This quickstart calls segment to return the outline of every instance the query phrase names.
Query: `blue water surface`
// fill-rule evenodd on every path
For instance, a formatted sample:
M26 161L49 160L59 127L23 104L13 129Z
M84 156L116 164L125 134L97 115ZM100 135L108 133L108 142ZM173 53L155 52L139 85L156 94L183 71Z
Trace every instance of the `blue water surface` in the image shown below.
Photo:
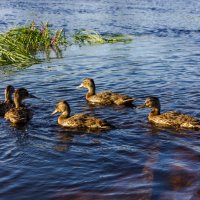
M44 199L119 200L139 199L150 200L195 200L200 199L200 132L159 128L152 125L147 121L148 110L137 110L132 108L118 107L91 107L85 100L86 90L77 90L76 88L86 76L95 79L97 91L110 90L130 95L137 98L135 105L141 105L147 96L152 95L160 97L162 111L175 110L200 118L200 97L199 93L200 83L200 1L192 0L111 0L73 0L40 0L36 1L30 0L0 0L0 31L4 32L15 26L30 24L33 19L38 25L42 21L49 21L51 28L56 29L63 29L68 35L81 28L97 31L101 33L119 33L133 36L133 42L85 46L70 46L63 50L63 58L57 58L54 54L52 59L22 70L13 68L1 67L0 72L0 91L2 99L5 86L12 83L16 88L25 87L32 93L40 98L40 100L26 100L27 104L34 110L34 116L28 125L22 128L15 128L3 119L0 120L0 199L12 199L16 200L31 199ZM66 130L57 125L57 117L50 117L56 102L62 98L69 102L73 114L83 112L105 119L117 127L115 129L101 133Z

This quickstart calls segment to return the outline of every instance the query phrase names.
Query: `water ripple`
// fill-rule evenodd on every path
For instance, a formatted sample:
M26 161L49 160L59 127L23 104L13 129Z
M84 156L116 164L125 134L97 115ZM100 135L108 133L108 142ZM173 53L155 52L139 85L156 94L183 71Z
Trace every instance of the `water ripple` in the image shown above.
M40 98L39 100L26 100L26 104L34 111L34 116L28 125L20 128L15 128L3 119L0 119L0 167L1 199L27 199L27 195L34 199L127 199L182 199L200 199L199 181L200 141L199 131L166 129L154 126L148 122L147 117L149 110L138 110L133 108L92 106L85 101L86 90L75 89L85 77L91 77L95 80L97 92L109 90L126 94L138 98L135 102L136 106L143 104L147 96L154 95L160 98L162 111L176 110L200 118L199 105L200 98L199 93L199 45L200 41L199 10L199 1L184 1L138 0L124 2L117 0L112 1L102 0L98 1L88 0L74 2L63 0L57 2L49 1L18 1L14 0L10 2L3 0L0 3L0 30L4 31L11 27L28 23L34 20L49 21L52 28L63 28L71 33L80 28L93 29L103 33L121 33L135 35L132 43L126 44L122 43L87 46L71 46L64 50L62 59L55 59L24 69L11 69L7 66L0 69L0 76L1 80L0 93L3 99L4 88L8 84L13 84L16 88L25 87L32 93ZM105 119L117 127L113 130L102 132L95 132L65 129L57 125L57 116L49 116L59 99L68 99L73 114L82 112Z

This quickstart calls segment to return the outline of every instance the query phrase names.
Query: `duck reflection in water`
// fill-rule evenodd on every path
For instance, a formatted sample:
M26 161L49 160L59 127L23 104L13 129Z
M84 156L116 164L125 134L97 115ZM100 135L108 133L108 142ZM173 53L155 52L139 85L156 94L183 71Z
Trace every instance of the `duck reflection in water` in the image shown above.
M71 146L75 144L74 141L74 139L77 135L78 137L79 138L86 137L90 134L95 134L97 135L102 134L102 131L98 130L91 129L93 130L87 129L82 130L78 129L72 129L64 127L62 127L62 129L58 131L57 135L58 139L58 143L56 145L55 149L59 152L64 152L69 151ZM95 145L95 146L100 144L100 141L97 139L91 139L93 140L88 143L88 139L87 141L87 145L92 146L90 145Z

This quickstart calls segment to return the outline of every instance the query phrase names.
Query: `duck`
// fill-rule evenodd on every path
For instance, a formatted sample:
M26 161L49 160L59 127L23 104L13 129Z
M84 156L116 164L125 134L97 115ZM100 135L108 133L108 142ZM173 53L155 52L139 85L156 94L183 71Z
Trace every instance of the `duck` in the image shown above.
M36 97L28 92L27 89L23 88L20 88L16 90L14 94L14 101L15 107L11 109L7 112L6 111L5 116L4 118L14 124L24 124L28 122L32 117L32 112L28 109L26 105L23 104L22 101L27 98L36 98Z
M55 109L51 114L51 115L55 115L57 113L62 113L58 118L58 124L64 127L69 128L75 128L88 129L86 128L93 129L109 129L113 127L106 121L99 118L94 117L83 113L76 114L72 116L70 116L71 109L67 101L66 100L62 100L57 103Z
M91 78L86 78L82 81L81 85L78 86L78 88L84 88L88 89L88 93L86 95L86 99L89 103L93 104L106 105L121 105L130 106L134 105L131 103L137 98L130 97L130 96L117 93L111 92L112 91L107 91L96 94L95 89L96 89L95 86L94 80Z
M10 109L14 107L14 102L12 98L13 93L15 92L15 88L11 85L8 85L5 89L5 99L4 101L0 101L0 116L3 117L4 117L5 113L10 110Z
M199 130L200 128L200 120L191 116L177 112L173 111L169 111L161 114L161 107L160 102L158 97L155 97L151 96L146 99L144 104L136 108L148 108L152 109L148 116L148 120L158 126L167 127L173 127L177 129L194 129Z

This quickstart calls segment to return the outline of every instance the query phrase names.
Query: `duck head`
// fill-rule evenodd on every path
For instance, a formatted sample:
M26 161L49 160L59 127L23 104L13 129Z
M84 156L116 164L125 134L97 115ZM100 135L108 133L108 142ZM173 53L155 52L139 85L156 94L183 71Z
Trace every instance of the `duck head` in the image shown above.
M89 89L90 88L94 88L95 86L94 80L90 78L86 78L82 81L81 85L77 86L80 88L85 88Z
M88 90L88 94L87 95L88 97L94 95L95 95L95 84L93 79L89 78L85 78L82 82L81 85L78 86L78 88L87 88Z
M67 101L61 101L57 103L55 109L51 114L52 115L56 114L57 113L63 113L67 114L68 117L70 114L70 110L71 112L69 104L68 105Z
M24 99L31 98L38 98L28 92L25 88L20 88L16 90L14 94L14 101L15 105L17 108L21 106L22 106L22 102Z
M137 107L138 109L143 108L150 108L155 112L157 112L157 114L160 114L160 110L161 108L159 98L155 97L149 97L144 101L146 102L142 105Z

